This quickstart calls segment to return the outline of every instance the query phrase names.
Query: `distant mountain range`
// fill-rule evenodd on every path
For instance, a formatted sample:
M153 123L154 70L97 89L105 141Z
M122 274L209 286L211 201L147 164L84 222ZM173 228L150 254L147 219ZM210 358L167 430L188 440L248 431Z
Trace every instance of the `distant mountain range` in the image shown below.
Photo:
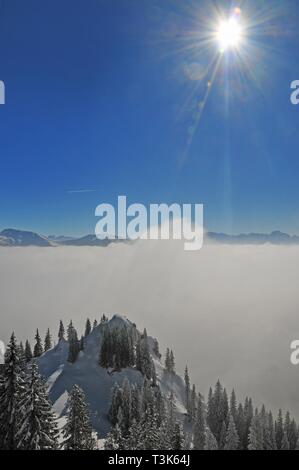
M25 247L31 246L46 247L69 246L83 246L106 247L112 243L124 243L128 241L119 239L113 240L98 240L94 234L90 234L79 238L74 237L50 235L46 236L33 232L14 229L5 229L0 234L0 246L13 247ZM250 244L255 245L271 244L276 245L299 245L299 236L295 235L291 235L278 231L274 231L269 234L259 233L255 233L232 235L214 232L207 232L205 236L206 243L214 243L234 245L246 245Z
M274 231L270 234L258 233L240 234L236 235L230 235L223 233L208 232L207 237L212 241L224 244L253 244L260 245L268 243L278 245L282 244L285 245L294 245L299 244L299 236L295 235L292 236L286 233L278 231Z
M92 246L105 247L112 243L117 243L123 240L98 240L95 235L91 234L80 238L53 235L47 236L41 235L34 232L11 229L4 229L0 234L0 246L13 247L25 247L32 246L45 247L68 246Z

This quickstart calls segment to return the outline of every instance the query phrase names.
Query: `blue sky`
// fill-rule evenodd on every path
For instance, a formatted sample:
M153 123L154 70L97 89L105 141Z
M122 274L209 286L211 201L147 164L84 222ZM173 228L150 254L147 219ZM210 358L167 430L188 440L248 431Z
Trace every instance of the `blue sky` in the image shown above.
M94 230L96 221L94 214L95 207L102 202L115 203L118 195L127 195L129 202L203 203L205 207L205 225L211 230L232 232L281 230L299 234L299 160L297 146L299 131L299 107L290 105L290 82L299 78L299 38L295 31L299 18L299 6L296 0L263 1L237 2L242 8L243 14L266 18L259 31L250 30L250 40L254 46L248 63L250 72L241 82L237 60L229 54L224 57L198 125L194 130L196 108L203 99L209 79L209 74L195 80L194 72L204 71L210 54L216 53L217 45L202 54L196 39L190 33L201 29L204 19L211 19L210 8L213 3L227 9L230 1L178 0L0 0L0 78L6 84L6 106L0 106L0 188L1 226L36 230L45 234L83 234ZM186 147L191 132L193 136L191 145ZM87 189L94 192L73 192Z

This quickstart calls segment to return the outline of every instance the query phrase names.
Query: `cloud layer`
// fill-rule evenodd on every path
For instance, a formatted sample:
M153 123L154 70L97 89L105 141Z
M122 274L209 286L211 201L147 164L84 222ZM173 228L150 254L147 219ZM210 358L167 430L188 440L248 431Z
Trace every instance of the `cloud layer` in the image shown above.
M219 378L230 390L234 385L240 397L250 394L259 405L264 402L268 407L289 409L299 417L299 368L290 364L290 342L299 338L299 296L298 292L299 266L299 247L271 246L232 246L208 245L198 252L184 252L182 242L144 241L132 245L114 245L107 248L0 248L0 338L6 342L13 329L19 339L33 338L36 326L43 333L49 325L56 337L59 318L67 321L72 318L76 326L82 330L86 316L93 318L120 312L136 322L139 328L147 327L148 332L159 339L162 352L168 346L174 349L178 370L181 374L187 362L193 378L192 379L203 393Z

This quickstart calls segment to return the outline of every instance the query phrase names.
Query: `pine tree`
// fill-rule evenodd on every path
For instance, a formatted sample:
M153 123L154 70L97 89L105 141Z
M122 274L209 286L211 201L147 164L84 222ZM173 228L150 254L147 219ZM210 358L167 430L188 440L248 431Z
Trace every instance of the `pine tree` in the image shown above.
M246 396L244 407L244 425L245 433L244 431L243 449L245 450L248 448L249 440L250 427L252 422L253 414L253 409L252 400L247 398Z
M185 405L187 410L187 414L189 415L190 418L190 405L191 397L190 384L190 380L188 371L188 367L186 365L184 378L185 382Z
M266 417L266 421L264 431L264 450L276 450L275 432L274 427L273 421L273 417L271 412L270 411Z
M65 333L65 329L62 321L60 319L60 322L58 336L59 341L66 339L64 337Z
M227 424L226 422L228 411L228 401L226 392L223 388L219 380L218 380L216 384L215 389L213 394L209 394L208 409L208 416L207 423L211 431L215 437L217 441L219 448L223 447L226 433L226 428Z
M230 406L229 411L230 409L230 414L231 414L233 418L235 423L237 422L237 404L236 395L234 389L233 389L231 394L230 401Z
M174 433L173 446L173 450L183 450L184 446L184 434L183 430L181 426L177 421L174 426Z
M69 396L67 421L63 429L63 437L64 435L63 448L66 450L91 450L95 448L95 441L92 435L92 430L89 413L85 398L84 392L76 385L74 385Z
M204 450L213 451L218 450L218 446L217 441L215 437L208 426L206 427L205 440L205 445Z
M35 337L36 343L34 347L34 353L33 353L35 358L40 357L43 353L43 348L40 336L39 334L39 330L37 328Z
M297 441L297 435L298 435L296 422L292 418L291 422L288 435L288 440L290 444L290 450L295 450Z
M90 334L92 329L91 327L91 323L89 318L88 317L86 322L85 329L85 337L86 337Z
M281 446L281 450L290 450L290 445L288 439L287 434L284 430L283 435Z
M125 441L122 435L122 433L120 428L118 424L116 424L109 433L105 442L105 450L124 450Z
M249 432L249 442L248 449L251 450L263 450L264 447L263 442L262 428L261 426L260 419L259 415L256 414L252 419L252 421Z
M30 375L28 381L27 387L22 400L22 412L19 429L17 433L19 440L19 448L26 450L43 450L56 449L58 445L58 432L56 419L52 411L52 407L47 395L46 388L39 373L37 364L33 363L30 368Z
M44 350L45 352L51 349L52 347L52 340L49 328L48 329L45 337L44 346Z
M21 362L19 354L19 350L14 333L12 335L5 354L5 365L3 374L0 381L0 449L5 450L16 450L19 446L19 439L18 434L20 419L22 412L22 401L25 390L25 382L21 366Z
M193 428L193 448L196 450L203 450L205 447L206 425L205 420L205 409L203 400L201 396L202 395L199 395L197 408L194 425Z
M283 419L282 415L282 411L280 408L278 415L275 432L276 444L278 450L280 450L281 449L284 432Z
M173 374L175 374L175 363L174 354L172 350L170 352L170 372Z
M143 337L140 344L140 371L141 371L143 375L145 375L147 379L151 379L153 374L153 363L151 359L149 348L148 340L146 330L144 330Z
M246 425L244 416L244 412L243 405L240 403L238 407L237 413L236 424L237 431L240 439L239 445L239 449L242 450L244 445L244 443L246 440L245 435L246 429Z
M73 325L71 321L68 327L68 339L69 345L68 362L73 363L75 362L77 358L80 351L80 343L78 339L77 332Z
M93 323L93 329L95 329L98 325L98 321L95 319Z
M170 372L171 371L170 358L170 351L168 347L166 351L165 364L165 368L167 372Z
M25 354L26 362L30 362L33 357L32 350L31 351L31 346L28 340L26 340L25 345Z
M236 428L235 424L234 419L231 413L230 412L229 418L229 422L226 435L224 449L227 450L237 450L239 446L239 437Z

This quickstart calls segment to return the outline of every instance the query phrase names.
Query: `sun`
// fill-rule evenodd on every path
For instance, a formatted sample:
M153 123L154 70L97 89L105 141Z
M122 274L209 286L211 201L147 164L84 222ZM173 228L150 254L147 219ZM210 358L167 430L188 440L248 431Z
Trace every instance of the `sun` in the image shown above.
M216 37L218 41L220 50L222 53L229 49L236 49L239 45L241 41L242 37L242 29L240 23L236 17L232 17L227 20L221 22L218 29L216 33Z

